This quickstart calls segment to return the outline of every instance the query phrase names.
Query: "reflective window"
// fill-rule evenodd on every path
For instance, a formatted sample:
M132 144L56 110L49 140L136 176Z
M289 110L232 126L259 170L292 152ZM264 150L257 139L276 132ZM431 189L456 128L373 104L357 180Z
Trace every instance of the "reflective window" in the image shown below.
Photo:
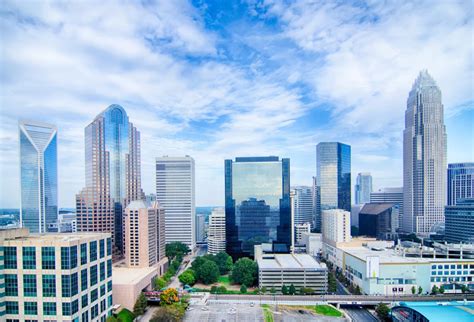
M55 248L53 247L42 247L42 269L55 269Z
M56 275L42 275L42 287L43 297L56 297Z
M49 316L53 316L57 314L57 310L56 307L57 307L55 302L44 302L43 305L43 314Z
M26 302L25 301L24 306L25 315L37 315L38 313L37 307L37 303L35 302Z
M5 295L8 296L18 296L18 282L17 275L15 274L4 274L5 284Z
M86 244L81 244L80 247L81 265L85 265L87 262L87 244L85 243Z
M19 312L19 307L18 302L14 301L6 301L6 314L18 314Z
M23 288L24 296L29 297L36 297L37 295L37 290L36 275L32 274L27 274L23 275Z
M23 247L23 269L36 269L36 251L35 247Z
M16 269L17 267L17 248L15 247L10 247L6 246L5 248L4 246L4 268L7 269Z

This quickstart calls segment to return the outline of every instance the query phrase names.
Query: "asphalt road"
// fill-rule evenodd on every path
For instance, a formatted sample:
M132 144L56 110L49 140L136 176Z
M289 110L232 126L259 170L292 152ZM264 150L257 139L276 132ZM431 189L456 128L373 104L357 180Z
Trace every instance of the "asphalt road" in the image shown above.
M370 312L365 309L361 307L357 307L353 306L355 307L340 308L343 310L350 316L353 322L378 322L378 321Z
M340 281L336 279L336 294L339 295L346 295L350 294L344 287Z

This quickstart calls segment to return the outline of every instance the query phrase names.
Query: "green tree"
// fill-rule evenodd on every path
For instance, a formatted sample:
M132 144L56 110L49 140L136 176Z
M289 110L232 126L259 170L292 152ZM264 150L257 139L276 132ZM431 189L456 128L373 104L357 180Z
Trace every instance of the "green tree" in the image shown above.
M444 294L445 290L444 286L441 286L439 289L439 293L442 294Z
M282 288L282 293L283 295L287 295L289 294L288 287L285 285L283 285Z
M411 292L414 296L416 293L416 288L417 287L413 286L411 288Z
M119 321L115 316L111 315L112 316L107 317L106 322L119 322Z
M227 290L225 286L220 286L217 288L217 292L220 294L226 294L227 292Z
M227 273L231 270L233 265L232 258L231 256L224 252L220 252L214 256L212 260L218 265L221 276Z
M196 277L205 284L208 285L217 282L218 279L220 275L219 273L219 269L216 263L212 261L206 260L205 261L205 262L200 266L196 272Z
M332 272L329 272L328 275L328 289L329 293L335 293L337 289L337 283L335 278Z
M244 284L250 286L254 285L257 277L258 271L258 267L257 263L249 259L244 257L239 259L234 265L231 276L231 280L235 283L240 284Z
M240 292L244 294L247 293L247 288L245 284L242 284L240 288Z
M292 283L289 288L288 293L291 295L295 295L296 293L296 289L294 285Z
M180 303L175 303L174 305L170 305L159 307L155 312L153 316L150 320L150 322L180 322L183 320L185 313L185 308L186 306L181 305L177 305Z
M422 287L420 285L418 288L418 295L421 295L423 291Z
M179 269L180 263L179 261L175 259L175 260L172 261L170 267L172 267L175 272Z
M208 260L201 256L202 257L196 257L193 262L192 261L191 267L194 272L197 272L202 265ZM199 279L197 275L195 276Z
M270 290L271 295L272 294L275 294L276 293L276 289L273 285Z
M467 293L468 292L468 288L464 283L463 285L462 283L461 288L462 293Z
M361 295L362 293L359 285L356 285L354 290L354 294L357 295Z
M178 277L180 282L183 284L188 285L193 285L195 282L195 276L193 271L188 269L188 270L185 271Z
M435 285L433 285L431 292L432 295L437 295L439 292L439 288Z
M154 290L159 290L163 288L168 284L166 282L163 278L159 277L158 277L153 280L153 286Z
M180 242L173 242L166 244L165 252L167 257L171 259L175 258L178 254L182 256L188 254L190 251L189 247L185 244Z
M261 289L261 293L264 294L267 292L267 287L263 286Z
M383 303L379 303L377 307L376 308L376 313L380 319L380 320L385 321L389 321L389 315L390 309L387 305Z
M137 299L133 308L133 313L135 316L139 316L144 314L147 304L147 300L144 294L142 293L141 292L139 296Z
M210 293L213 294L217 294L218 292L218 287L216 285L212 285L214 286L211 286Z

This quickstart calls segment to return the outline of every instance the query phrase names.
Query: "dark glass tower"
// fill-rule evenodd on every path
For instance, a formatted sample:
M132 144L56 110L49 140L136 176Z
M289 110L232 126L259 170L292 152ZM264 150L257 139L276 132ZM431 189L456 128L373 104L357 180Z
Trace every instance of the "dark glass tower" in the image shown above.
M272 243L275 250L289 252L291 243L291 217L290 194L290 159L280 159L274 155L267 157L243 157L225 161L225 200L226 222L226 235L227 251L235 260L244 256L253 257L254 245L265 243Z
M320 203L319 208L321 210L332 209L336 208L351 211L351 146L337 142L321 142L316 146L317 172L317 184L319 188L320 197L319 199Z

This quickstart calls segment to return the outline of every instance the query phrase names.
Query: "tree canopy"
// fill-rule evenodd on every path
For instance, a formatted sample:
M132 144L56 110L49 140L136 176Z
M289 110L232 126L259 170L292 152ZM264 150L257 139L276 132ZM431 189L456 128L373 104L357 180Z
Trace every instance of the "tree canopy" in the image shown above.
M189 269L185 271L178 277L180 282L186 285L192 285L194 284L196 280L194 272L191 270Z
M166 256L169 258L174 258L178 256L182 257L181 258L180 263L181 261L183 256L189 253L190 251L189 247L185 244L180 242L173 242L166 244L165 253L166 251Z
M250 286L254 285L257 277L258 271L258 267L257 263L248 258L243 257L239 259L234 265L232 271L231 278L234 283L243 284Z

